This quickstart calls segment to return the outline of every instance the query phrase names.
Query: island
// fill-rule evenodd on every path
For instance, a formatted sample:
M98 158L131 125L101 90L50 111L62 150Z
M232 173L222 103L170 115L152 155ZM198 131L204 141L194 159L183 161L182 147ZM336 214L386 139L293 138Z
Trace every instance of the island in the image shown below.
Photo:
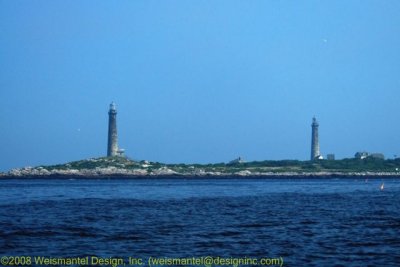
M114 156L106 157L93 158L71 162L64 164L46 166L28 167L13 169L4 173L0 173L0 178L47 178L58 177L63 178L77 177L85 178L124 177L128 178L165 177L183 177L187 178L204 177L214 177L218 178L231 177L285 177L289 178L304 177L308 178L313 177L393 177L400 178L400 158L392 159L377 159L373 158L359 159L354 158L338 160L316 160L310 161L288 160L272 160L245 162L240 160L235 160L229 163L201 164L168 164L143 160L139 161L133 160L126 157Z

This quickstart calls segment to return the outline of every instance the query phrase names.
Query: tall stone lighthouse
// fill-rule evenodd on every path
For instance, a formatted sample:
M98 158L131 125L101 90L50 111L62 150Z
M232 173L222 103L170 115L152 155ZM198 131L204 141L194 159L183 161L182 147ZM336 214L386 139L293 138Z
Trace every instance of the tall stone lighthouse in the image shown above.
M108 113L109 115L108 139L107 154L108 157L115 156L117 156L119 151L118 150L118 138L117 134L116 117L117 113L116 108L116 106L114 102L110 103L110 108Z
M311 160L322 159L324 159L323 158L320 153L319 139L318 130L319 125L315 117L313 117L312 126L311 124L312 130L311 149Z

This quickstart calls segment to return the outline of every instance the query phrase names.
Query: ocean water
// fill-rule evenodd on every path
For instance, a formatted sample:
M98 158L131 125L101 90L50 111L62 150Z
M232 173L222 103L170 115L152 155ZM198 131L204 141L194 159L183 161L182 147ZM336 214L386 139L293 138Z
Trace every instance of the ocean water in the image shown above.
M400 179L295 179L189 179L102 179L0 180L0 256L84 257L89 255L98 257L143 258L145 263L149 257L166 257L170 258L201 257L242 258L246 257L283 259L283 266L400 266ZM379 188L383 181L386 187L382 192Z

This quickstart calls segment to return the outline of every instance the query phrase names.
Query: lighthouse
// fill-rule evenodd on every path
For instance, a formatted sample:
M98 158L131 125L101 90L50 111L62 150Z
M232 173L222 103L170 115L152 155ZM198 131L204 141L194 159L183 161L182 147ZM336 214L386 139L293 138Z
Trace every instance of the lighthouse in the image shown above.
M323 159L323 158L320 153L319 139L318 130L319 125L315 117L313 117L312 126L311 124L312 129L311 148L311 160Z
M118 138L117 134L116 115L117 115L116 106L114 102L113 101L110 105L109 111L108 113L109 117L108 134L108 138L107 155L108 157L117 156L119 151L118 150Z

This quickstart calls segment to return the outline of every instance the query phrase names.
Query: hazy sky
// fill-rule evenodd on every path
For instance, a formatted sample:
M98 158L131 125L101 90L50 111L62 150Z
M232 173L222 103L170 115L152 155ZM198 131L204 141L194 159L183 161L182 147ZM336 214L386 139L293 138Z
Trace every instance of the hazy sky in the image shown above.
M117 121L120 147L125 148L130 158L170 163L209 163L226 162L239 156L247 160L310 159L312 117L316 115L319 125L321 154L334 153L337 158L351 157L358 151L383 152L388 159L400 154L400 0L348 1L232 1L32 1L0 0L0 149L0 171L16 167L59 163L106 155L108 110L111 101L116 101L118 112Z

